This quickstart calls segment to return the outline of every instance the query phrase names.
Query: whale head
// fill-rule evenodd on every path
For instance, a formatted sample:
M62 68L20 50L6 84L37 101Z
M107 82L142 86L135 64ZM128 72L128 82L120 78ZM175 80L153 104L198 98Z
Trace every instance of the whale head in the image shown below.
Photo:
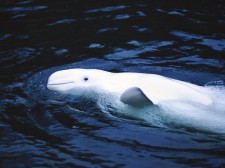
M66 94L71 94L77 96L89 98L93 100L98 100L102 101L103 100L107 102L113 102L122 103L133 106L138 106L153 105L153 103L144 93L139 87L135 86L135 82L137 79L132 74L128 73L113 73L101 70L95 69L70 69L58 71L54 73L49 77L47 87L50 90L57 91Z
M93 69L66 69L68 70L64 70L58 71L54 73L49 77L47 87L50 90L57 91L66 94L71 94L79 96L88 95L96 93L99 91L99 83L102 83L108 76L109 72Z

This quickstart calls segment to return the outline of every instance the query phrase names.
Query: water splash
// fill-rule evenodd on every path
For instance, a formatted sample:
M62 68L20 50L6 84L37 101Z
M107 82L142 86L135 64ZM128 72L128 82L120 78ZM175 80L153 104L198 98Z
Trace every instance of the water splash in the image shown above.
M224 133L225 123L225 119L224 121L225 115L225 89L224 84L222 87L221 82L216 81L210 83L218 84L218 82L220 85L208 86L208 85L204 87L208 90L208 94L214 101L212 105L206 106L191 102L173 100L167 101L162 102L159 106L154 106L140 107L138 108L126 105L118 101L115 101L119 98L111 97L103 98L98 102L98 106L100 107L102 111L113 116L136 119L147 122L151 125L159 127L172 128L183 129L187 129L191 128L200 131L204 131L218 133Z

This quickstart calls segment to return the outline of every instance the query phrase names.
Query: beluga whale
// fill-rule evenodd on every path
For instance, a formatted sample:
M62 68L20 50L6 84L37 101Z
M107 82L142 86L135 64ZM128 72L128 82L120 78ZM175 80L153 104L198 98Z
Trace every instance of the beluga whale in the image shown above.
M58 92L62 94L66 94L70 95L95 102L102 112L112 115L126 116L139 119L155 126L165 127L169 126L176 127L197 127L201 129L219 132L224 132L225 123L224 119L225 115L224 103L225 95L225 87L220 88L207 86L201 86L187 82L178 80L155 74L125 72L115 73L97 69L86 69L76 68L72 69L61 70L51 74L48 80L47 87L49 90Z
M57 91L66 94L70 94L85 97L97 101L103 98L119 103L123 103L123 104L136 107L139 106L139 107L149 105L163 105L163 102L170 101L174 101L178 100L180 101L184 101L188 103L194 103L207 106L213 103L213 101L207 93L206 89L204 87L170 78L159 75L153 74L138 73L128 72L114 73L102 70L96 69L68 69L55 72L49 77L47 87L50 90Z

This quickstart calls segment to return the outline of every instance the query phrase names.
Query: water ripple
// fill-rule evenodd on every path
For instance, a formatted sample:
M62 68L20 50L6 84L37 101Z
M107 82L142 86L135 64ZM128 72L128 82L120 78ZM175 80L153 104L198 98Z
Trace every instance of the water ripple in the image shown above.
M5 8L0 8L0 12L14 12L12 13L16 12L20 12L33 11L46 9L49 7L45 6L31 6L29 7L19 7Z
M128 8L128 6L120 5L118 6L113 6L101 8L99 9L87 10L86 13L90 13L101 12L110 12L120 10L127 8Z
M72 23L76 21L76 19L65 19L61 20L48 24L48 26L51 26L61 24L68 24Z
M141 46L140 48L137 48L129 50L126 49L116 48L114 53L108 54L104 56L108 59L116 60L120 60L129 58L133 58L138 57L139 54L142 54L146 52L154 52L158 50L159 50L159 48L167 46L174 44L175 43L171 41L153 42L144 43L140 43L133 41L128 42L128 44L129 44Z
M215 50L223 52L225 51L225 39L219 40L214 39L210 39L204 38L206 39L202 39L202 42L197 42L197 44L200 44L205 45Z
M0 68L1 72L0 81L0 167L157 167L224 167L225 136L222 134L209 132L210 128L204 131L192 125L202 123L185 124L187 117L180 125L175 123L177 118L169 121L168 117L162 118L169 124L163 127L160 119L150 114L143 116L143 113L136 113L143 119L128 115L124 115L109 106L105 112L93 102L88 100L49 91L46 86L48 78L55 71L72 68L94 68L117 72L130 72L153 73L209 87L217 87L220 94L213 94L222 102L224 98L223 92L224 88L225 64L224 52L225 48L224 19L224 5L223 0L213 1L197 1L193 3L182 1L150 1L142 0L134 2L106 1L102 3L93 1L71 0L40 1L30 0L21 0L15 1L5 0L0 2L1 31L0 36ZM199 121L206 125L204 118L208 116L203 113L199 117ZM148 120L144 120L148 118L162 125L156 126ZM222 117L218 115L219 121L218 126L223 124ZM223 103L216 108L224 109ZM198 115L200 110L196 110L193 115ZM184 112L180 117L191 114ZM212 112L212 118L216 115Z
M186 15L182 13L175 10L168 11L160 9L156 9L156 11L163 13L164 13L171 15L175 15L184 16ZM183 12L183 11L182 10L182 12Z
M131 17L129 14L120 14L122 15L118 15L114 17L114 20L120 20L127 19Z
M181 38L184 40L200 39L203 39L204 37L205 36L198 35L191 33L179 31L172 31L171 34Z
M178 31L174 31L170 32L171 34L176 36L179 37L185 41L194 40L198 41L195 43L198 44L199 44L207 46L215 50L220 51L225 51L225 40L223 39L218 40L218 39L207 38L201 35L194 34L186 32Z

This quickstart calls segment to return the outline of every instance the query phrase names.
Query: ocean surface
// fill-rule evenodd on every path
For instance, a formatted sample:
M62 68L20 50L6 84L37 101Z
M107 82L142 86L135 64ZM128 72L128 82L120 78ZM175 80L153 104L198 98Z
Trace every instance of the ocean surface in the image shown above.
M62 1L56 0L5 0L0 2L0 103L0 167L4 168L55 167L76 167L87 168L91 167L142 168L186 168L190 167L205 168L220 168L225 167L225 56L225 0L203 0L199 1L163 0L116 1L66 0ZM190 110L190 114L198 115L198 123L206 123L210 120L208 127L220 126L219 130L215 129L203 129L191 124L185 126L185 118L183 117L184 124L176 124L176 118L169 118L166 126L157 125L151 120L137 118L129 115L129 110L126 115L113 110L105 112L94 102L74 96L64 95L50 91L46 87L48 78L53 72L69 68L95 68L115 72L136 72L157 74L192 83L217 89L215 96L221 103L217 111L210 111L210 115L198 110ZM182 109L177 109L180 116L186 115Z

